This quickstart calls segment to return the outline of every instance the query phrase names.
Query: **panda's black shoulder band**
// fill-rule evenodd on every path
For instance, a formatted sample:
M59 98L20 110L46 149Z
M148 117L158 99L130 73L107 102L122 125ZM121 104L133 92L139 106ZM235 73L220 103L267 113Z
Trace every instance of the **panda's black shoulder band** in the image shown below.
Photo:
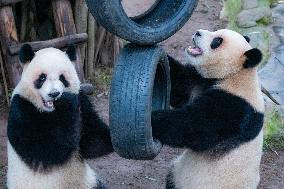
M32 48L29 44L24 44L21 48L19 52L19 56L20 62L25 64L25 63L29 62L34 58L35 54Z
M158 111L153 112L151 120L153 136L164 144L174 147L185 147L190 148L194 151L199 152L214 152L215 155L221 155L237 147L242 144L251 140L258 136L262 128L264 116L262 112L258 112L245 100L226 91L217 89L210 89L199 98L186 107L174 110Z

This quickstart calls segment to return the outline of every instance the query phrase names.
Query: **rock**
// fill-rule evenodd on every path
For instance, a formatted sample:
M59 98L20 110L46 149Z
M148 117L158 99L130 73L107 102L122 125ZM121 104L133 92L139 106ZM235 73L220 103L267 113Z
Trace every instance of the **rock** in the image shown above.
M284 45L281 45L276 48L275 48L273 53L272 53L271 57L268 62L259 72L259 76L262 84L278 102L283 106L284 104L284 84L283 86L284 80L284 64L282 60L283 60L284 56Z
M250 9L258 7L258 0L243 0L242 5L243 9Z
M263 49L264 50L266 45L268 45L267 42L266 38L265 40L265 36L266 34L265 33L266 31L262 29L254 29L254 31L252 32L246 33L244 34L250 38L250 44L252 47L259 48L263 53Z
M273 21L273 25L276 26L284 26L284 4L278 4L277 6L272 9L273 15L272 13Z
M220 12L220 19L226 21L228 21L228 15L226 13L225 6L223 6L222 10Z
M256 21L258 21L265 17L271 17L271 11L269 7L258 7L260 8L255 8L247 10L243 10L238 14L237 18L237 22L238 26L246 28L248 27L252 27L257 25Z
M284 43L284 27L276 26L274 26L273 29L276 34L278 37L281 43Z

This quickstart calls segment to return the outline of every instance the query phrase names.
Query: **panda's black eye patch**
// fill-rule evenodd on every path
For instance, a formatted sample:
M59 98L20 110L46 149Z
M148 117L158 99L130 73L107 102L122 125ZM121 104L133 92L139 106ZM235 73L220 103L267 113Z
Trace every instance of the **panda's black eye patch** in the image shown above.
M34 85L36 89L40 89L45 81L46 81L47 75L43 73L42 72L36 80L35 79Z
M211 45L210 45L212 49L217 49L223 42L223 38L219 37L216 37L216 39L215 37L211 43Z
M62 73L59 78L59 79L63 84L65 87L69 87L70 84L69 83L66 79L64 75Z

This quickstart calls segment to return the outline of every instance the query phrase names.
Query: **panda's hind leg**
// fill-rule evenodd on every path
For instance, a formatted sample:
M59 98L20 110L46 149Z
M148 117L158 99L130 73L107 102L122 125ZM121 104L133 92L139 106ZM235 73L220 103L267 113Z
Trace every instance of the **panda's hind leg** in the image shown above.
M166 189L176 189L174 180L174 176L172 170L172 168L171 168L167 175L166 180Z
M97 178L96 185L96 186L91 189L107 189L105 185L101 179Z

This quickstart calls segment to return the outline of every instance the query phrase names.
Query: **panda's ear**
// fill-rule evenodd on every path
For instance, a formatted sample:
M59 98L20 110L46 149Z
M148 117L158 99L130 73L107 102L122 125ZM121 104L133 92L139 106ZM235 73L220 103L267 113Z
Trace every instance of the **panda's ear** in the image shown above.
M243 36L248 43L250 42L250 38L247 36Z
M74 45L69 45L66 51L66 53L71 61L76 61L76 50Z
M35 54L33 51L32 47L28 44L24 44L21 48L19 52L19 58L20 62L24 64L31 61L34 58Z
M246 58L245 62L243 66L245 67L243 68L251 68L256 66L261 62L262 58L262 54L260 50L256 48L252 48L254 49L251 49L245 52L244 55Z

